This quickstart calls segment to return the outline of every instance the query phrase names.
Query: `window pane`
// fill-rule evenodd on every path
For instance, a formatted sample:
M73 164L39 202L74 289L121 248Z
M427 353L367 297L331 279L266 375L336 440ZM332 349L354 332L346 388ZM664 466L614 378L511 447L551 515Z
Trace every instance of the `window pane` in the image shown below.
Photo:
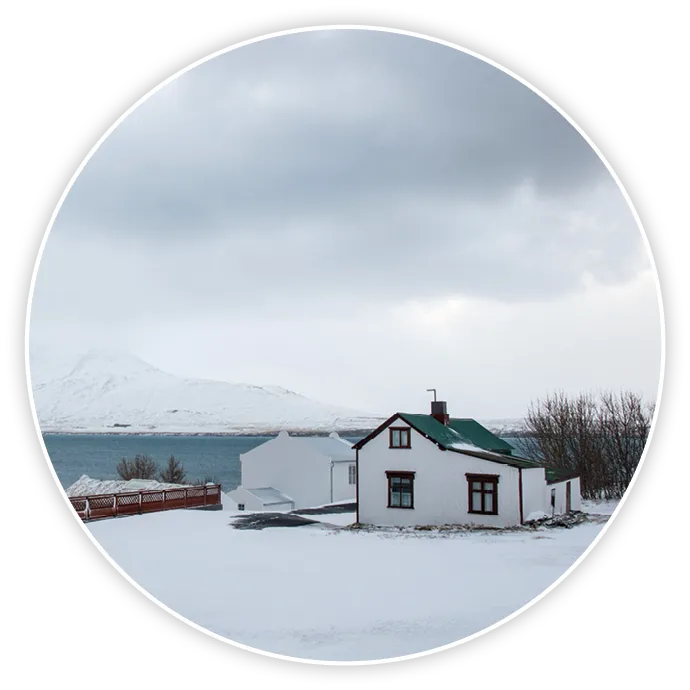
M493 482L485 482L483 486L484 491L487 492L492 492L494 488L494 486Z
M481 482L472 482L472 491L481 491L482 486Z
M471 510L476 511L482 511L482 506L481 500L482 498L482 494L478 492L472 492L472 506Z
M390 505L394 507L399 507L400 505L400 493L396 491L391 491L390 498Z
M412 498L411 493L406 492L402 494L402 506L405 507L411 507L412 503Z
M409 430L403 430L405 431L401 431L401 445L404 446L408 446L410 445L409 440L409 434L410 434Z
M391 430L391 445L394 447L399 447L401 444L400 434L400 430Z
M390 483L392 488L395 490L399 489L400 484L401 480L400 477L394 476L390 478Z
M484 497L485 512L494 512L494 497L492 493L486 493Z

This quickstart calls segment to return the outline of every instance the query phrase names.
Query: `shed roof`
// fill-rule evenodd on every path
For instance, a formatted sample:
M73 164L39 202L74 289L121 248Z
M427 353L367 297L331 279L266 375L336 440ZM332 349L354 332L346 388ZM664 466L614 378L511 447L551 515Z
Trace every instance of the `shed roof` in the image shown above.
M563 468L546 467L545 470L545 476L547 484L552 484L561 482L578 477L579 473L574 470L570 470Z
M257 498L265 505L270 505L288 503L294 503L293 499L272 487L261 487L259 488L245 488L245 490L253 495Z

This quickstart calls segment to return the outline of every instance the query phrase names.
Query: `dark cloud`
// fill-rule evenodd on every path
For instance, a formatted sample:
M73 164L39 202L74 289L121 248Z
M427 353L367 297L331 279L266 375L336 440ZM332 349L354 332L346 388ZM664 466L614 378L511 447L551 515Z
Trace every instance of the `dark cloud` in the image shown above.
M580 135L553 108L511 77L478 59L435 43L401 35L362 31L339 31L326 38L311 33L286 36L236 49L185 74L146 101L102 144L73 188L58 224L107 225L114 232L131 232L187 238L192 234L234 231L278 231L286 220L341 219L348 210L378 223L399 205L434 195L459 204L468 200L495 203L527 179L540 195L570 197L573 192L607 178L606 169Z

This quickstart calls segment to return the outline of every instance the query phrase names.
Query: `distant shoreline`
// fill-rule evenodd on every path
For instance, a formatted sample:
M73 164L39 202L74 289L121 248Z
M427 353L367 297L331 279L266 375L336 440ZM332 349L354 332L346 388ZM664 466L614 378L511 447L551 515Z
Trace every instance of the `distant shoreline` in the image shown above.
M259 437L276 436L280 431L285 430L292 436L328 436L332 431L320 429L272 429L274 430L216 431L166 431L144 430L129 431L123 430L41 430L41 436L57 436L61 435L84 436L150 436L189 437ZM525 430L509 429L503 430L497 429L493 432L500 436L518 438L531 436L530 432ZM356 429L336 430L340 436L366 436L372 432L374 428Z
M137 430L133 431L119 430L54 430L41 430L41 436L71 435L75 436L86 435L109 436L179 436L202 437L259 437L276 435L284 429L245 431L171 431ZM320 429L285 429L291 436L328 436L332 431ZM367 429L358 429L336 430L340 436L365 436L372 432L373 428Z

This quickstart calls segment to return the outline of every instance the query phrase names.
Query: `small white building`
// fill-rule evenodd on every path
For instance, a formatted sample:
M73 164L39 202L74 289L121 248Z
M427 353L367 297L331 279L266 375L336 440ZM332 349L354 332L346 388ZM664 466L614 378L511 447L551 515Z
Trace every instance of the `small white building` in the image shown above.
M240 455L241 471L241 486L227 494L239 505L244 505L246 510L284 510L265 503L266 508L249 508L254 504L246 494L270 490L289 498L293 505L292 509L312 507L349 500L355 501L356 495L356 483L355 452L351 443L341 438L334 431L329 437L303 436L291 436L285 431L281 431L276 437Z
M287 512L295 509L295 503L292 498L271 487L265 487L250 489L239 487L228 494L236 504L236 509L242 511L266 511Z
M386 526L406 526L459 524L501 527L520 525L532 516L557 514L580 509L580 478L542 467L532 460L517 456L512 446L472 419L455 419L448 416L445 402L434 401L431 415L396 413L365 438L355 444L357 485L357 523Z

